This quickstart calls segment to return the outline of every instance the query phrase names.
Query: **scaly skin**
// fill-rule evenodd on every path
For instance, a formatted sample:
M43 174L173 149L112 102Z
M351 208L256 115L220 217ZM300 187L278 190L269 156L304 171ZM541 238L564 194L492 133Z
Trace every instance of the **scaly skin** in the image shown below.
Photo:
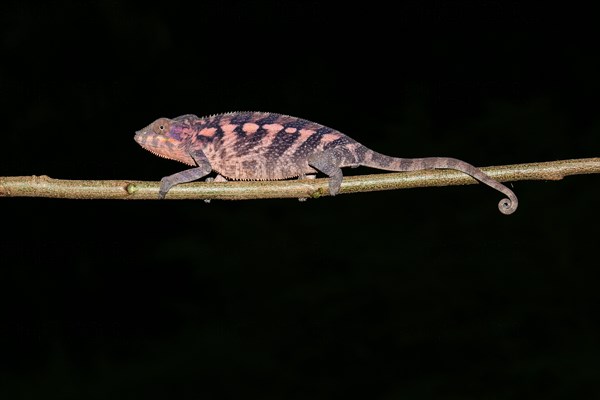
M454 169L465 173L508 196L499 202L499 208L502 213L511 214L517 209L518 201L514 193L504 185L494 180L474 166L458 159L442 157L419 158L411 159L390 157L371 150L342 133L319 124L291 116L262 112L233 112L200 118L190 114L171 119L161 118L136 133L135 140L144 148L158 156L182 162L194 167L163 178L160 185L159 198L164 198L172 186L200 179L214 171L218 173L219 180L227 179L240 180L277 180L304 176L321 172L329 176L329 191L332 196L339 192L342 180L341 168L362 166L391 171L409 171L431 169Z

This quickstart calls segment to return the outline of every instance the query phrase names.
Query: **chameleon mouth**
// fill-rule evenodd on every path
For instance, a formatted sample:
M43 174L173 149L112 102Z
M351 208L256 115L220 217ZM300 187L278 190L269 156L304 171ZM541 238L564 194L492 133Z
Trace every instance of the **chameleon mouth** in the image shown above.
M146 138L144 134L146 132L142 131L138 131L135 133L134 140L143 147L146 140Z

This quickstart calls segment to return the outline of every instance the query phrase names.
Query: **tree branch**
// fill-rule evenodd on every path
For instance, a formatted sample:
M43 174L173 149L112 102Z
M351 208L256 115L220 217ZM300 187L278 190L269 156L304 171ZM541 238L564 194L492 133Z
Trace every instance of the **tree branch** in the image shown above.
M0 177L0 197L38 197L80 199L158 199L159 182L128 180L68 180L54 179L43 175L34 176ZM206 199L233 200L275 198L315 198L328 195L328 179L270 181L244 181L211 183L197 182L175 186L168 192L167 199ZM476 184L476 180L465 174L452 170L428 170L421 171L364 175L344 177L340 194L423 187ZM600 158L588 158L547 162L486 167L481 169L493 178L501 182L527 180L559 180L566 176L573 175L600 173Z

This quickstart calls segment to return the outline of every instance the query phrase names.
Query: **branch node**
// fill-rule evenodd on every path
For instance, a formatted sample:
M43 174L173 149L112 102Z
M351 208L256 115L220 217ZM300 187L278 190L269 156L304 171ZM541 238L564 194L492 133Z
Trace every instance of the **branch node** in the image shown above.
M131 195L137 192L139 189L136 185L132 183L128 183L125 188L126 192Z
M323 189L321 188L316 189L318 190L313 191L310 195L310 197L316 199L321 197L325 194Z

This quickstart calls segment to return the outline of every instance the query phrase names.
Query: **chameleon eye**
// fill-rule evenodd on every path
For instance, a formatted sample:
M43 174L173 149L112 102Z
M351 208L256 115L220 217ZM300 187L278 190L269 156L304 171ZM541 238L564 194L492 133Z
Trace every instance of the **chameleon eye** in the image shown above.
M153 129L154 133L159 134L164 134L168 131L169 125L167 121L161 120L157 120L159 121L156 121L153 127Z

